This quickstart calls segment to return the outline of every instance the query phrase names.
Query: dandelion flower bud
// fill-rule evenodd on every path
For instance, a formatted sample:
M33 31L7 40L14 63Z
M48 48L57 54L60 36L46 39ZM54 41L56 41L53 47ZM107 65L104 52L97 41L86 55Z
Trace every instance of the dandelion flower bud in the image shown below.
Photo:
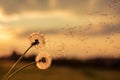
M47 53L39 53L36 58L35 60L36 62L36 66L40 69L46 69L50 67L52 59L51 55Z
M43 34L40 34L39 32L35 32L31 34L30 33L29 39L32 45L33 45L37 48L42 48L45 44L45 40Z

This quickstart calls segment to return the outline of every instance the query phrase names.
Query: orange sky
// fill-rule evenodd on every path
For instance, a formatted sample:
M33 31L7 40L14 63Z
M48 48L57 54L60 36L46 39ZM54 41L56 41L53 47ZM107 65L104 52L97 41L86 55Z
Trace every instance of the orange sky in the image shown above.
M23 53L26 48L30 45L29 42L28 37L30 33L35 32L40 32L44 34L47 42L44 50L41 51L48 51L55 57L67 57L72 58L72 57L84 59L88 58L97 57L120 57L120 36L120 27L119 20L120 22L119 15L120 17L119 12L120 7L119 2L112 0L73 0L75 1L69 0L44 0L46 1L38 0L40 1L34 0L27 0L19 2L19 0L14 1L4 0L6 1L1 0L0 3L0 56L6 56L12 53L13 51L14 50L20 53ZM32 53L38 53L39 51L34 48L28 54L28 55Z

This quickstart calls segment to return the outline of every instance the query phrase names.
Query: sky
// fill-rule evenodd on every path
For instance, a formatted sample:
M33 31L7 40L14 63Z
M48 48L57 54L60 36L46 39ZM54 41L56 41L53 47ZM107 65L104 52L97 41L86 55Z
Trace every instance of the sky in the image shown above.
M34 32L39 32L45 35L46 43L45 49L37 50L34 48L32 48L27 55L37 54L42 51L49 52L54 58L61 57L69 58L86 59L100 57L108 57L119 58L120 56L120 25L120 1L118 0L0 0L0 57L6 57L10 55L14 51L15 51L21 54L29 47L30 43L28 39L29 35Z

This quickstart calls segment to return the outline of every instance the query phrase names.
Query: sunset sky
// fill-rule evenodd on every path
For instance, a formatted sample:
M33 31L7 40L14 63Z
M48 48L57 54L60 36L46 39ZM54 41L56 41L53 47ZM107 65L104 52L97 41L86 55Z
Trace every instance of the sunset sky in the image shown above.
M61 57L72 58L85 59L99 57L112 57L116 58L120 57L120 1L118 0L0 0L0 57L5 57L10 55L14 51L15 51L21 54L26 50L29 46L30 41L28 39L29 35L33 32L39 32L43 34L44 34L46 41L46 45L44 49L40 50L38 50L34 48L31 49L27 55L35 53L37 54L38 52L43 51L48 52L54 56L52 57Z

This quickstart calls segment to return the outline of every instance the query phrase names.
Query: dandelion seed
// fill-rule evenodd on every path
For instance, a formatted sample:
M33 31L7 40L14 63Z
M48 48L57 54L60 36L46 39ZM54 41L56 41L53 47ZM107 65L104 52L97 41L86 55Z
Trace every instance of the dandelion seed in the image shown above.
M51 55L47 53L41 53L37 55L36 59L35 59L37 63L36 62L36 66L40 69L46 69L50 67L52 58L51 59Z
M36 48L42 48L45 44L45 40L43 34L38 33L40 32L34 32L36 33L32 33L29 37L29 41L30 40L32 45L35 45Z

